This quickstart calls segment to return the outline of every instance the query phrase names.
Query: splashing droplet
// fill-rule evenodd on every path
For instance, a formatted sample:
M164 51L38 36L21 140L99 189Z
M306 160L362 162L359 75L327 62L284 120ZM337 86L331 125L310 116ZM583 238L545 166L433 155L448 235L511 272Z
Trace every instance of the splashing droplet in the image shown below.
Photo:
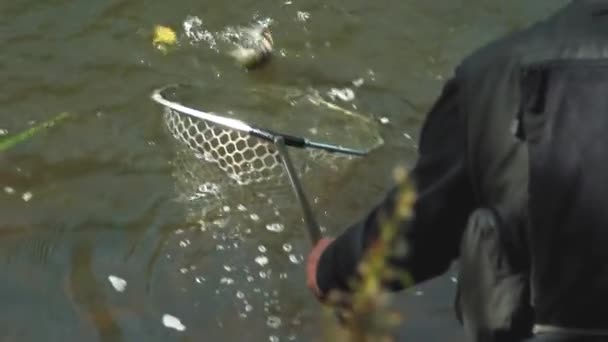
M256 222L260 220L260 219L259 215L255 214L251 214L250 216L251 220L256 221Z
M264 253L267 251L266 247L262 245L258 246L258 248L259 252Z
M259 274L260 278L265 279L267 276L266 272L262 271L260 271Z
M231 278L230 278L225 277L221 278L220 282L221 284L230 285L234 283L234 280Z
M108 279L116 291L120 292L124 292L126 288L127 284L127 281L123 279L113 275L109 275L111 276L108 276Z
M245 307L245 311L247 312L251 312L253 309L254 308L250 305L248 303Z
M237 298L242 299L245 297L244 293L241 291L237 291L236 296Z
M163 325L168 328L174 329L178 331L185 331L186 327L181 323L180 319L174 316L168 314L164 314L162 318Z
M297 264L299 264L301 261L301 259L296 256L297 255L291 254L289 255L289 259L292 263Z
M307 21L310 17L310 13L301 11L298 11L296 16L298 21L303 22Z
M23 201L28 202L30 201L33 196L31 192L27 192L22 195L22 197Z
M279 317L275 316L269 316L267 319L267 325L272 328L274 329L278 329L281 325L281 320Z
M268 258L265 256L259 256L255 258L255 262L261 266L266 266L264 265L268 264Z
M280 223L272 223L267 225L266 224L266 229L272 232L280 233L281 232L284 230L284 225Z
M291 252L292 248L291 244L287 243L284 243L282 247L284 251L288 253Z

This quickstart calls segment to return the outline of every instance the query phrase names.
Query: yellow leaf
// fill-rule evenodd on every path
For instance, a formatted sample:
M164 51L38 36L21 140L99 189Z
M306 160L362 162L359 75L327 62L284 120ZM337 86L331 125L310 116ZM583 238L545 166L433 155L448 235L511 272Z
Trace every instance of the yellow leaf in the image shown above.
M154 32L153 44L162 51L166 51L166 47L169 45L174 45L177 40L176 34L171 28L164 26L156 26Z

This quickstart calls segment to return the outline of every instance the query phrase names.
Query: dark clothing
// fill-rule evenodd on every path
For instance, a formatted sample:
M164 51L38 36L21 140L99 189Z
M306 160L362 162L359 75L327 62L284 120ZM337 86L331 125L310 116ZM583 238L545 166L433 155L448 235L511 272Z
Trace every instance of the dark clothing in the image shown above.
M407 270L417 283L443 273L453 261L461 256L460 244L470 215L478 208L489 208L497 217L500 242L512 273L530 278L536 323L579 328L608 329L608 211L608 187L603 179L608 176L608 61L603 59L608 57L608 0L576 0L544 21L492 43L465 59L445 86L440 97L429 113L421 133L419 157L411 174L417 193L413 219L402 224L401 231L408 244L407 254L391 261L398 267ZM345 231L322 255L317 276L320 290L345 289L366 249L378 237L380 216L392 210L398 192L394 189L365 219Z
M543 334L536 336L529 339L525 340L525 342L608 342L608 337L596 336L583 336L572 334L559 334Z
M487 209L477 209L471 216L461 239L458 282L458 291L456 298L457 315L464 328L465 337L467 341L500 341L511 342L520 340L531 335L534 311L530 305L530 289L527 274L522 274L513 269L503 247L500 237L500 225L494 212Z

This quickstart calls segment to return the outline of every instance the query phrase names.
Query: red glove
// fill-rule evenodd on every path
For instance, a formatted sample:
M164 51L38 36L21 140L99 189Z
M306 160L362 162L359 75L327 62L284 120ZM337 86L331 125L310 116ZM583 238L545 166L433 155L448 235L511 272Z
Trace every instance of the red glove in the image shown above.
M318 286L317 281L317 272L318 264L322 254L325 250L334 240L334 238L323 238L319 240L310 253L307 260L306 272L307 278L307 285L309 288L317 298L321 298L322 294Z

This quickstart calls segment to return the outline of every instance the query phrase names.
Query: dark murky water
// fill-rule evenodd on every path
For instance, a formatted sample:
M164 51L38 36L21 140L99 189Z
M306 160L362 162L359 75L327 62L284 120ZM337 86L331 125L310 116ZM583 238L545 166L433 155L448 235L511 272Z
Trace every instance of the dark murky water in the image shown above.
M191 153L184 151L165 130L161 108L149 100L151 90L171 82L204 82L227 90L206 98L228 106L236 101L230 89L259 89L264 95L258 106L281 122L295 125L303 120L281 119L286 93L316 91L335 104L359 111L375 121L385 144L366 158L309 171L303 179L320 223L334 234L359 217L387 191L392 168L399 162L410 163L415 154L415 140L424 113L459 59L490 39L535 20L566 1L489 1L485 0L433 1L323 1L305 0L205 2L186 0L177 2L57 0L0 1L0 80L0 134L12 134L67 110L73 118L0 154L0 337L4 341L219 341L307 341L319 334L319 307L305 288L302 262L309 245L289 187L262 187L263 197L238 192L202 198L198 187L216 175L208 175ZM400 296L407 319L403 331L410 340L455 340L461 336L451 310L454 283L450 274ZM217 40L228 27L247 23L254 19L273 19L277 57L269 69L247 74L221 53ZM156 24L172 26L178 33L179 46L165 54L153 47L151 33ZM355 98L342 101L327 94L349 88ZM292 114L306 116L306 110L295 103ZM323 128L340 133L341 126Z

